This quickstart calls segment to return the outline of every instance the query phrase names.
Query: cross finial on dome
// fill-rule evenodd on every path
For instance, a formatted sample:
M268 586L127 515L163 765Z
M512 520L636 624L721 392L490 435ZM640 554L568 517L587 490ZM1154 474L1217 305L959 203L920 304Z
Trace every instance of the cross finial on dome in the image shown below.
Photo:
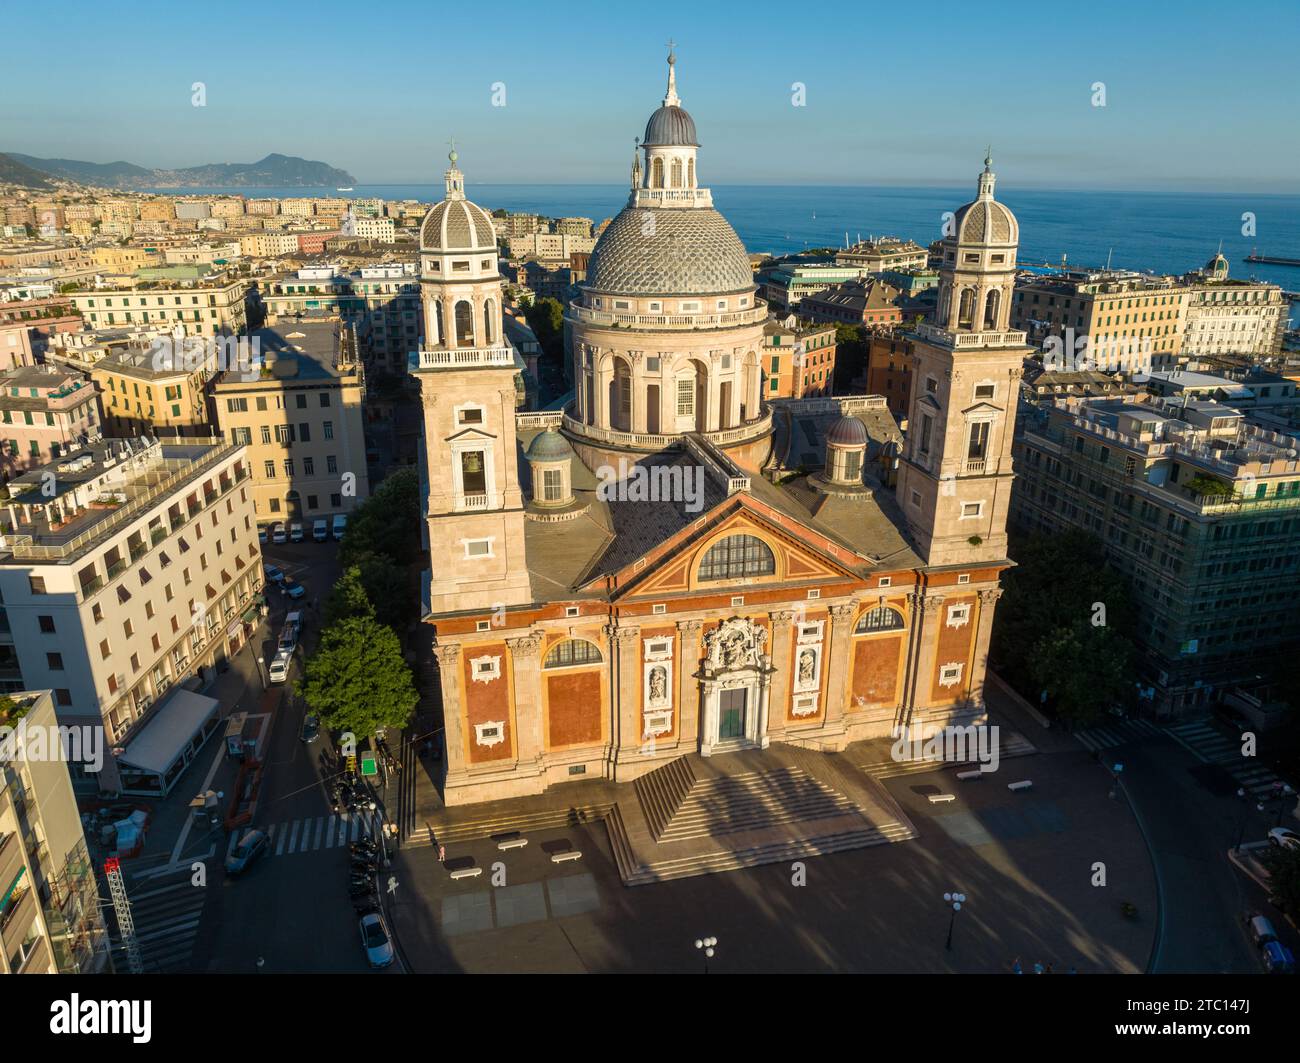
M985 171L988 172L991 170L991 144L986 149L986 155L984 161L985 167Z
M455 138L453 137L447 142L451 149L448 156L449 162L449 169L444 173L447 199L464 199L464 193L463 174L457 169L458 154L455 149Z
M663 106L680 106L680 99L676 91L675 76L675 42L671 40L667 43L669 48L668 63L669 67L667 91L663 101Z
M984 169L979 177L979 198L985 200L993 198L995 182L995 176L991 168L991 144L986 151L985 164Z

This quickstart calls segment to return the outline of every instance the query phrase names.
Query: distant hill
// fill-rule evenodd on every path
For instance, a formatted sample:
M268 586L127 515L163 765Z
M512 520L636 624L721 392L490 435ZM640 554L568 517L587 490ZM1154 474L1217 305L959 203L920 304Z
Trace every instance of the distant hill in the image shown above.
M216 163L174 170L150 169L122 161L104 164L64 159L43 159L10 152L8 158L34 171L83 184L122 189L212 187L338 187L355 185L356 181L350 174L321 162L273 153L255 163Z
M48 189L52 187L52 183L45 174L41 173L11 156L0 154L0 184L8 183L34 189Z

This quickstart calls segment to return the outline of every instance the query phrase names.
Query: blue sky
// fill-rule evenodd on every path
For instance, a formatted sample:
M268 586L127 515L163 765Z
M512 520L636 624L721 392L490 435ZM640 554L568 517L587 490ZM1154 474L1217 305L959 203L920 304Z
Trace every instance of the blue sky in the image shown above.
M9 46L0 65L0 151L167 167L255 159L274 151L325 161L350 171L360 183L440 181L449 137L454 135L470 182L616 183L626 179L635 136L664 93L666 40L678 41L679 90L700 131L700 179L710 184L968 184L990 142L1000 175L1022 186L1294 192L1300 190L1300 140L1294 134L1300 91L1295 62L1300 5L1291 0L1225 5L1220 2L1050 4L1017 2L653 4L382 3L87 3L75 0L58 6L10 5L4 23ZM207 106L191 106L191 83L206 83ZM806 107L791 106L793 83L806 85ZM1094 82L1105 83L1106 107L1092 106ZM506 107L492 106L493 84L505 85Z

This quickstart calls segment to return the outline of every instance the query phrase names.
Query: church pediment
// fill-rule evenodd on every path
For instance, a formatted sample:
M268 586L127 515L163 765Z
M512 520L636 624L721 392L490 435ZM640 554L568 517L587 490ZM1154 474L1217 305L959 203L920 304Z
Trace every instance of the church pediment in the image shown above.
M445 438L447 442L454 442L477 439L490 440L494 440L497 436L477 428L467 428Z
M939 404L931 395L927 394L921 397L918 401L918 406L923 409L938 412L943 408Z
M966 408L961 411L964 416L969 417L975 417L982 416L995 417L1005 412L1002 408L987 402L979 402L970 407Z

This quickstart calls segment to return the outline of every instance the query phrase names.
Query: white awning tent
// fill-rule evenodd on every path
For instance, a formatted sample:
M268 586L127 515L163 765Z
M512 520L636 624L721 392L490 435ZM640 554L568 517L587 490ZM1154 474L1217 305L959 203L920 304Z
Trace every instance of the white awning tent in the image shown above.
M159 785L155 787L128 787L123 792L134 790L165 794L185 766L216 728L220 705L218 700L178 687L167 698L143 729L117 758L120 769L125 773L146 773L158 776Z

